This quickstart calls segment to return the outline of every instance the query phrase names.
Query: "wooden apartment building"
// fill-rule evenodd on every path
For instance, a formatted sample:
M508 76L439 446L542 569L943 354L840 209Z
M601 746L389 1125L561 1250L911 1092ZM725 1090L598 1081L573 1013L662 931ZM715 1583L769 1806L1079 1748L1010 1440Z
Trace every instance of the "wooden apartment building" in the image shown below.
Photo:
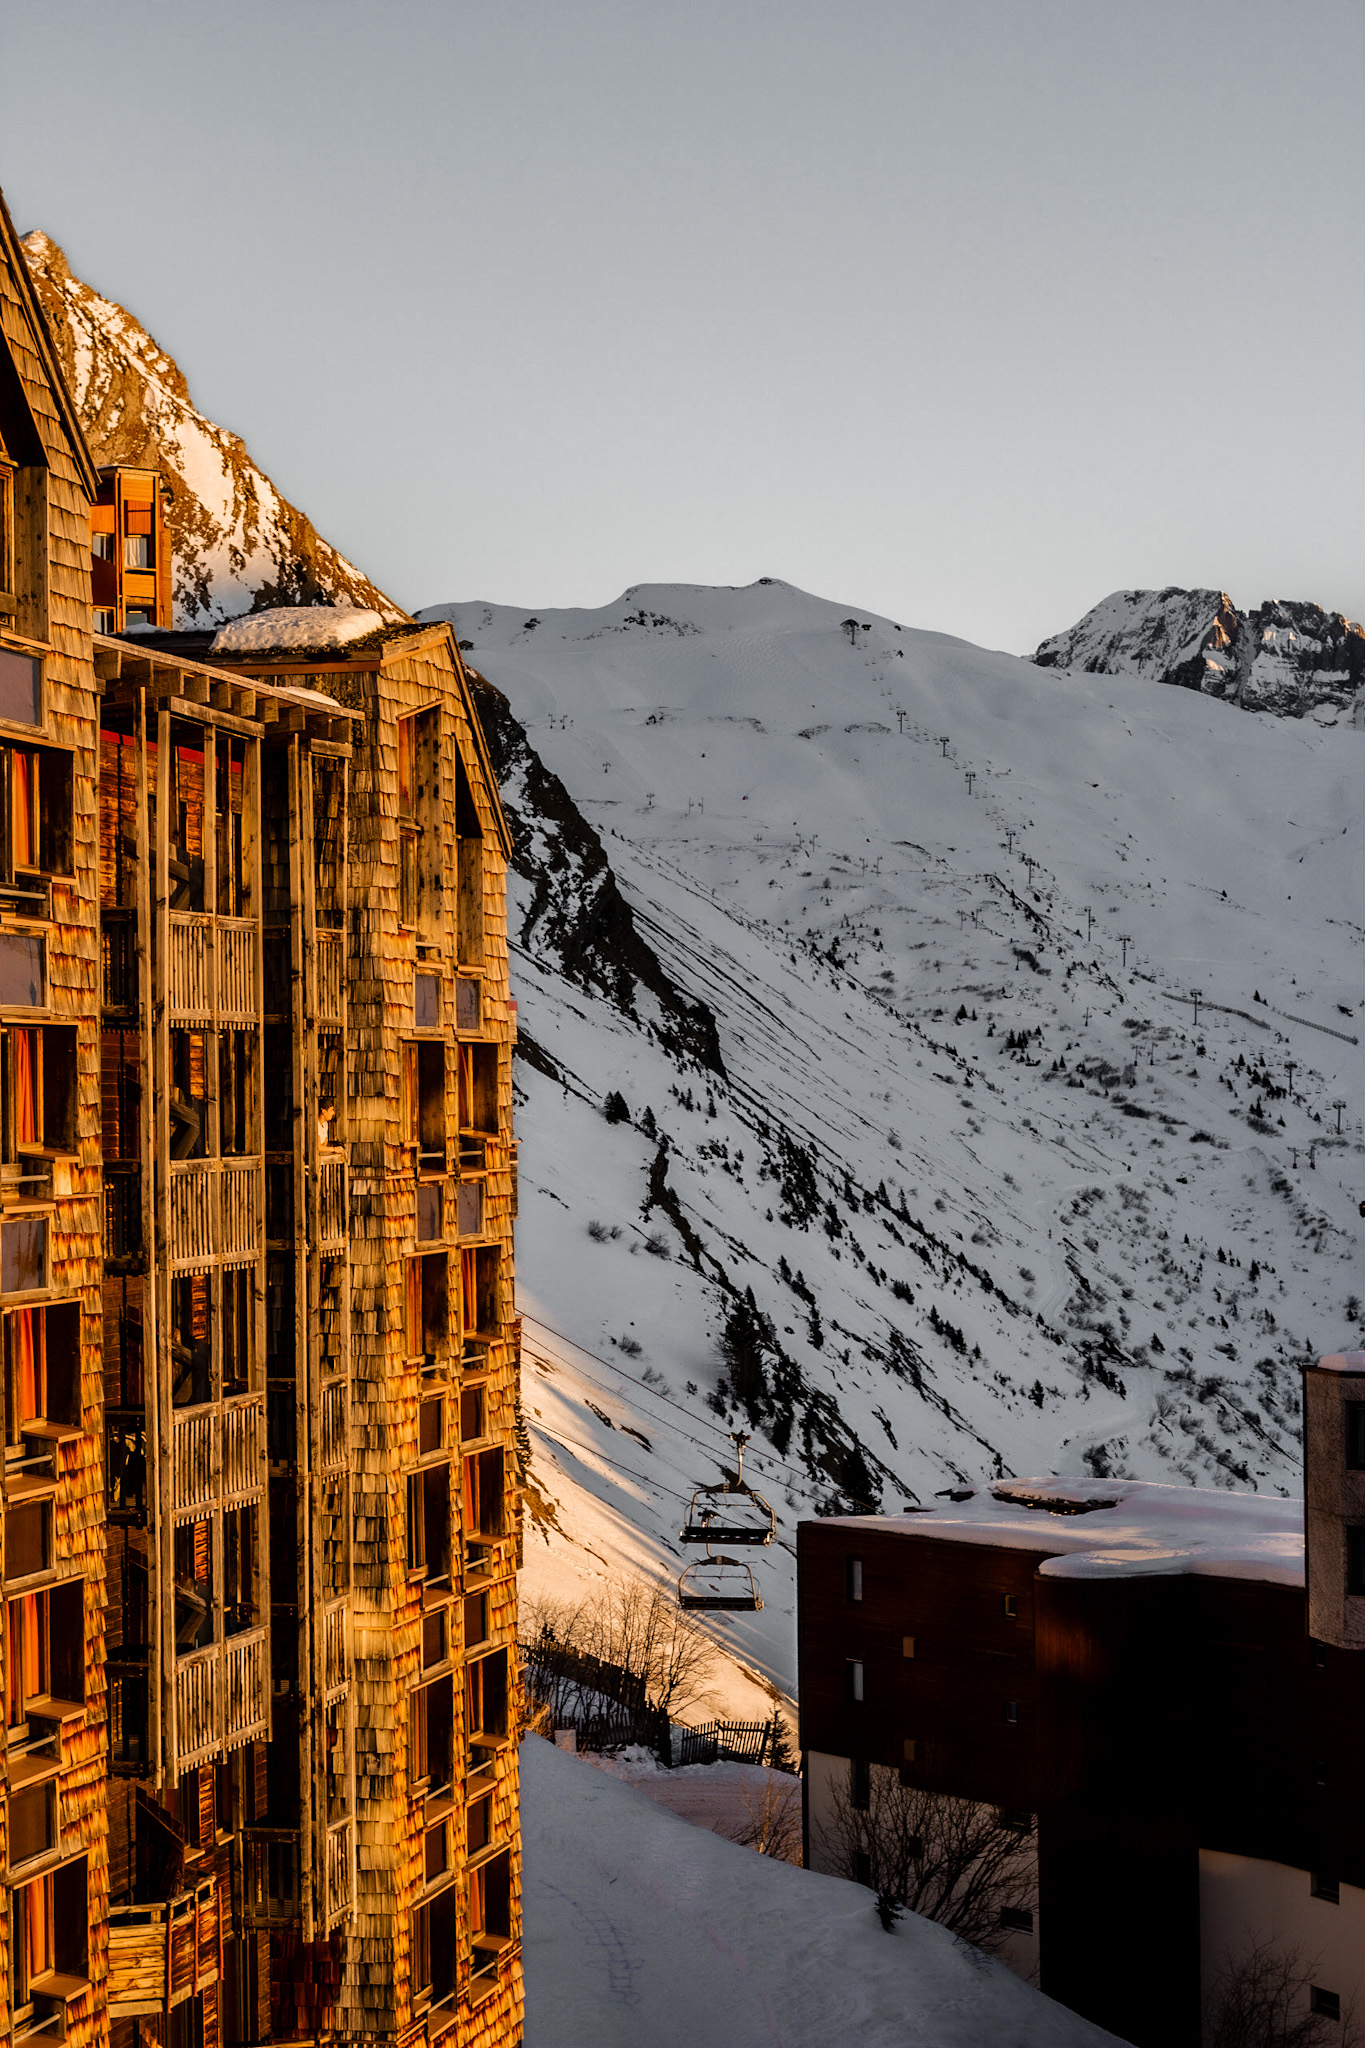
M300 655L281 616L280 647L211 653L206 640L167 634L156 479L93 472L6 214L0 225L0 1298L6 1382L4 1678L8 1713L0 1842L10 1909L0 1920L0 2019L15 2040L216 2045L321 2038L512 2045L521 2041L515 1646L517 1328L511 1303L515 1184L505 898L507 831L454 639L447 628L388 627L329 656ZM112 635L99 578L111 530L125 569Z

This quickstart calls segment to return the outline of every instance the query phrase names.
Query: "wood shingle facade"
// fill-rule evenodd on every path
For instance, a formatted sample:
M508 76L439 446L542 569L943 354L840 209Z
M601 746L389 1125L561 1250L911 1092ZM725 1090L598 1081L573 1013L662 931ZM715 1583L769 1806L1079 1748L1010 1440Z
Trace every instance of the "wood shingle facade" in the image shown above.
M511 1259L516 1183L505 896L507 828L450 629L393 626L326 658L279 647L216 655L190 636L92 634L92 506L121 492L92 470L6 215L0 221L0 1296L6 1378L4 1571L5 1795L0 1821L9 1910L0 1920L0 2016L14 2038L189 2045L363 2039L516 2045L521 2038L515 1430L518 1358Z

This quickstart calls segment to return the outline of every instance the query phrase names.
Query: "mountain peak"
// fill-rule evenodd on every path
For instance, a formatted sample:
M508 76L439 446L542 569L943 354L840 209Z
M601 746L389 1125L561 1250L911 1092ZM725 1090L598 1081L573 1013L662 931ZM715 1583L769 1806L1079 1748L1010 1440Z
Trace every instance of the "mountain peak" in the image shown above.
M241 437L212 423L196 409L180 367L131 312L88 286L73 273L61 247L40 229L23 238L24 253L95 463L159 469L170 494L166 517L172 545L174 621L179 628L207 627L267 607L336 604L376 611L386 623L404 620L406 614L318 533L304 514L284 499L250 455Z
M1358 719L1360 694L1365 681L1365 634L1359 624L1311 602L1271 599L1253 611L1241 612L1225 591L1171 587L1160 590L1124 589L1105 598L1070 629L1042 642L1033 656L1036 665L1089 673L1130 674L1219 697L1238 707L1334 724Z

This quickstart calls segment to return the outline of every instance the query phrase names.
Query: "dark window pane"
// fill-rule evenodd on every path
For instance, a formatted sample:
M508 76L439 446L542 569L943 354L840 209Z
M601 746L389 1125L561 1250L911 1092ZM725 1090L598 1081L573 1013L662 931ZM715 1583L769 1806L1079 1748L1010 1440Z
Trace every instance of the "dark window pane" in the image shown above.
M45 1570L49 1564L48 1545L49 1510L43 1503L30 1503L8 1510L5 1521L5 1566L7 1580L20 1579Z
M440 1183L421 1183L417 1190L417 1238L421 1241L439 1240L442 1234L442 1191Z
M1352 1401L1345 1404L1347 1459L1348 1468L1355 1470L1365 1469L1365 1401Z
M45 1287L48 1220L43 1216L21 1218L0 1226L0 1286L6 1293L28 1291Z
M0 718L17 723L36 726L42 723L41 662L38 657L23 654L9 648L0 648Z
M0 1003L8 1007L44 1007L46 1002L45 971L45 939L40 935L17 932L0 933Z
M414 1026L419 1027L437 1027L440 1023L440 982L437 976L418 973L414 978Z

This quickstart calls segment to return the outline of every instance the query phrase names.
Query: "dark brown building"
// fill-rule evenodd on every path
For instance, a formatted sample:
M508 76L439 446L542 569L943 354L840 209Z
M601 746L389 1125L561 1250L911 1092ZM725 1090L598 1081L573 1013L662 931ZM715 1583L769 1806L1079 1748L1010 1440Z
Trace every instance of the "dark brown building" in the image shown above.
M1309 1587L1305 1582L1302 1502L1116 1480L1000 1482L921 1513L805 1522L799 1530L799 1679L807 1796L806 1859L814 1868L874 1870L855 1838L876 1773L995 1811L1021 1834L1019 1898L1002 1905L1006 1960L1058 2000L1143 2048L1195 2048L1203 1994L1260 1937L1297 1956L1307 1978L1302 1998L1324 2016L1365 2010L1365 1599L1365 1353L1324 1360L1305 1375L1310 1514Z

